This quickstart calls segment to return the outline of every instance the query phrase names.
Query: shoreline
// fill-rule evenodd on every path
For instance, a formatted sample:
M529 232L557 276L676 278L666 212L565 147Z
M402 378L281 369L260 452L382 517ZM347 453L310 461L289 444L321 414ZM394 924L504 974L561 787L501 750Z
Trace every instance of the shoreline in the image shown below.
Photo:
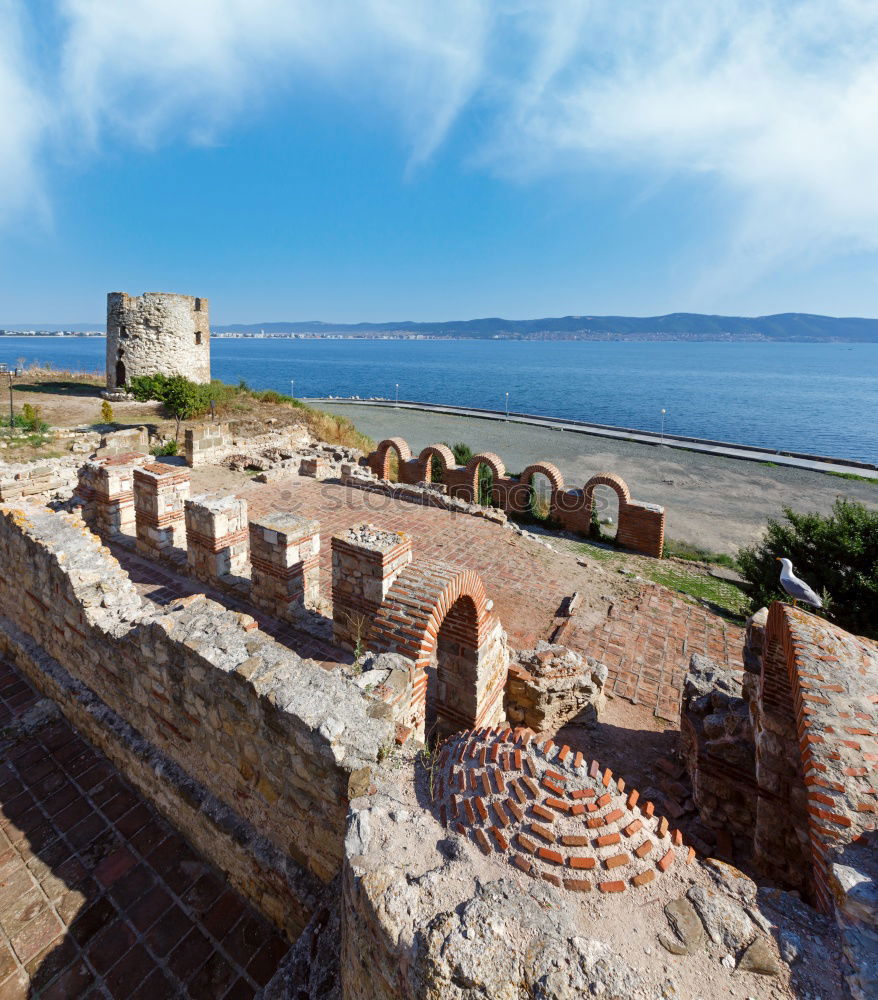
M352 419L357 428L377 441L389 437L404 437L415 454L431 443L464 441L475 450L498 453L511 473L519 473L529 464L543 460L558 466L568 487L582 487L592 475L611 471L623 477L636 500L665 505L667 518L666 536L714 551L733 553L758 539L769 517L780 517L785 504L798 511L813 510L828 514L838 495L878 508L878 484L842 478L831 473L763 459L743 461L716 453L588 433L569 433L550 426L407 408L402 412L392 403L373 401L368 406L344 400L320 400L319 408Z
M303 397L302 401L310 405L322 406L341 403L359 406L373 406L413 410L499 421L551 427L556 430L607 437L715 454L740 460L775 463L843 475L859 475L878 480L878 465L853 459L844 459L765 447L609 425L511 411L507 412L480 408L402 400L342 398L332 397Z

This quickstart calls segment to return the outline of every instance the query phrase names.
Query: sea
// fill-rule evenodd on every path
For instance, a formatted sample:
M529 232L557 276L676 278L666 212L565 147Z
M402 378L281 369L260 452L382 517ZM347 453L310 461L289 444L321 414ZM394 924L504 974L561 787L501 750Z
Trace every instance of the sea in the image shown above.
M505 410L520 412L656 431L662 427L669 433L878 463L878 344L731 342L608 342L475 340L287 339L216 339L212 340L212 373L223 381L307 397L378 397ZM104 338L58 337L0 337L0 361L51 364L63 370L104 371Z

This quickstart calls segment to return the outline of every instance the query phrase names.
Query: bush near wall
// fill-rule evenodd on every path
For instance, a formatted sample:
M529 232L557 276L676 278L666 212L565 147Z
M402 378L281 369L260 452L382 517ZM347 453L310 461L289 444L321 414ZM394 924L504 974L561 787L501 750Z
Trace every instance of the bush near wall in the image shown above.
M859 502L838 497L828 517L814 512L800 513L788 507L783 508L783 519L769 519L762 543L741 550L738 557L741 572L752 585L752 611L779 599L787 599L780 585L780 568L777 558L786 557L792 561L795 573L824 598L824 615L855 634L878 637L878 512Z

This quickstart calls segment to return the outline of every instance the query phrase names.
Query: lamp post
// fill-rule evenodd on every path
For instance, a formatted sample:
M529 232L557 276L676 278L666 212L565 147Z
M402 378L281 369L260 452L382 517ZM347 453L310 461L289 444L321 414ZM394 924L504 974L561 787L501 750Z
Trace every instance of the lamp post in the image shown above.
M399 386L398 382L395 385L395 405L398 406Z
M505 418L508 422L509 408L509 393L508 390L505 394Z
M295 399L295 392L294 390L295 380L293 379L290 380L291 384L291 397Z
M661 412L661 443L663 446L664 430L664 426L666 411L663 407L660 412Z

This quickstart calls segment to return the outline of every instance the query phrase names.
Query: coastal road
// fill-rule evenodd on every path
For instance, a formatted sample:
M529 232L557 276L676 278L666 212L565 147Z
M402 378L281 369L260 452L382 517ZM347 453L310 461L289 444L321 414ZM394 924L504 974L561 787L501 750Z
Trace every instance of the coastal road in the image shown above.
M878 484L847 479L811 468L782 464L782 457L765 454L755 461L729 457L711 450L696 451L620 436L565 431L544 423L524 423L393 406L321 399L312 403L321 409L351 418L360 430L377 440L397 435L406 439L415 454L430 443L464 441L475 451L493 451L500 455L509 471L516 473L540 458L557 464L568 486L581 487L594 473L609 471L623 476L636 499L665 505L668 536L717 551L731 552L757 539L769 516L780 516L783 506L828 513L837 495L854 498L878 508ZM872 472L839 464L826 466L830 470L847 470L868 477Z

